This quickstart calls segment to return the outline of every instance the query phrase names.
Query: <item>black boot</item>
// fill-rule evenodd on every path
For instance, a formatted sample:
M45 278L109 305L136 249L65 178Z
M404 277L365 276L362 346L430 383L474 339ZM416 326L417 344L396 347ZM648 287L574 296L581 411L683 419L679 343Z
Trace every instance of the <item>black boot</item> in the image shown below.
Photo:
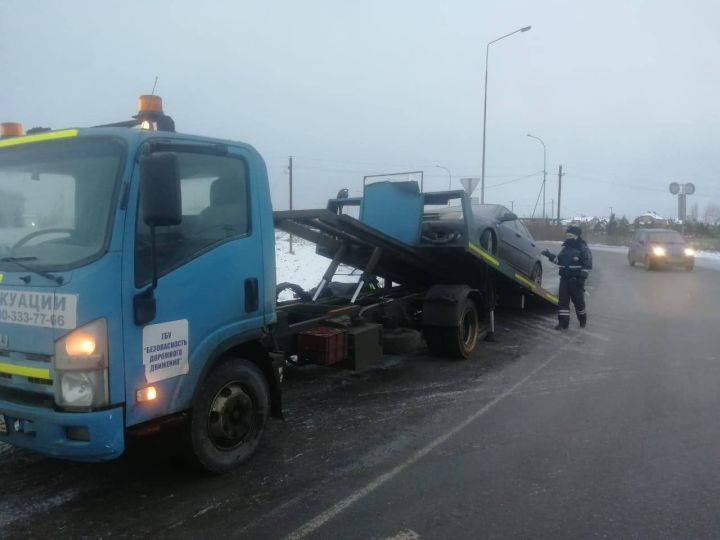
M578 317L580 328L585 328L587 324L587 315L585 314L581 314L583 315L578 315Z

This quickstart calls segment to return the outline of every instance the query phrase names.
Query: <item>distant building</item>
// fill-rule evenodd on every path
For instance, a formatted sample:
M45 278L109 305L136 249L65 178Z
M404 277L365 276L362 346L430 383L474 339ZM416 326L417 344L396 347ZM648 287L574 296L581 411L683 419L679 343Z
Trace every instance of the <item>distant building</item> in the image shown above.
M579 226L584 231L591 231L604 230L607 224L607 219L589 216L580 215L561 221L562 225L568 226L569 225Z

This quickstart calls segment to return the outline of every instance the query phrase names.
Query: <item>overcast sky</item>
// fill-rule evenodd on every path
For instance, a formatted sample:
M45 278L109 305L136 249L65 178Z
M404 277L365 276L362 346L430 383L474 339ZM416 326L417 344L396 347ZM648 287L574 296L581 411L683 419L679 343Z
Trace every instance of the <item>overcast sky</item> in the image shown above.
M487 42L528 24L533 27L490 46L486 165L486 201L514 206L519 215L531 215L542 181L543 156L541 143L526 136L529 132L543 139L547 147L547 213L557 194L557 165L564 166L563 214L607 215L611 205L617 214L633 217L647 209L674 217L677 204L668 191L669 181L696 183L697 191L688 204L720 203L720 4L716 1L580 1L343 0L198 2L194 1L65 1L0 0L0 120L60 128L123 120L134 114L137 95L150 92L156 75L167 113L174 117L178 131L241 140L258 148L268 165L275 209L287 208L287 155L295 156L295 207L318 207L344 186L359 196L363 175L424 169L426 191L447 189L449 168L456 188L462 176L480 176L485 48Z

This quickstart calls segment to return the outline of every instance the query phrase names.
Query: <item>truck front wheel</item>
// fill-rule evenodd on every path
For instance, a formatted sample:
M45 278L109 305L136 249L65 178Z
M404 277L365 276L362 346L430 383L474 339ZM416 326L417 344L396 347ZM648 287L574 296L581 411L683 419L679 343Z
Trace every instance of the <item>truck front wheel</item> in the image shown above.
M248 459L256 450L267 422L270 406L268 385L260 369L248 360L228 359L212 371L199 390L192 412L188 430L189 446L193 460L202 468L210 472L219 473L231 470Z
M477 307L474 301L468 298L459 313L458 324L452 327L429 327L425 329L425 337L428 348L433 355L462 359L468 359L476 349L480 336L480 320Z

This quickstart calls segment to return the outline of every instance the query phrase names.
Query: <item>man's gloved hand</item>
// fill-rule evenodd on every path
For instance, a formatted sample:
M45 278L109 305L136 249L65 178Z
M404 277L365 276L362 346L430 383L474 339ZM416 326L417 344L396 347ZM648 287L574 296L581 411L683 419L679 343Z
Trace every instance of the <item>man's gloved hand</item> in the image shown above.
M586 269L582 269L581 272L581 278L583 281L583 282L588 278L590 271Z
M549 250L545 249L546 250L541 251L541 254L546 257L550 258L552 255L552 254Z

